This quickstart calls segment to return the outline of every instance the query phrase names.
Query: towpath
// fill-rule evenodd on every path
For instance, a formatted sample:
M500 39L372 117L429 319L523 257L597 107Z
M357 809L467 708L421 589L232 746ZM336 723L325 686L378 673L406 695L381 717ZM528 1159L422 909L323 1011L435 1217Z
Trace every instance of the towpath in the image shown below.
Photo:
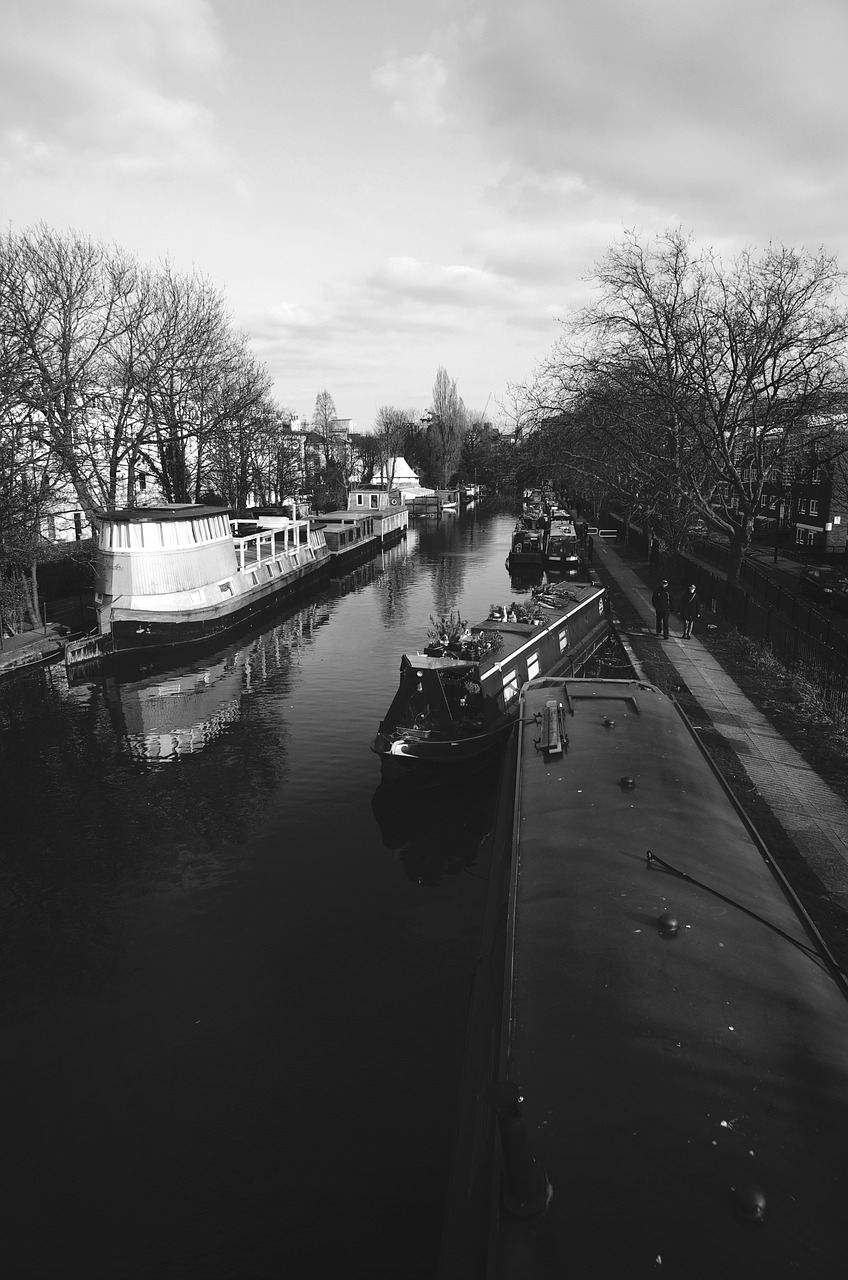
M703 736L706 745L724 772L731 772L731 785L831 947L844 967L848 934L848 807L736 684L696 634L684 641L681 622L673 615L669 640L656 637L650 587L613 544L595 537L595 569L609 590L619 631L642 676L676 696ZM695 623L702 631L711 625L708 614Z

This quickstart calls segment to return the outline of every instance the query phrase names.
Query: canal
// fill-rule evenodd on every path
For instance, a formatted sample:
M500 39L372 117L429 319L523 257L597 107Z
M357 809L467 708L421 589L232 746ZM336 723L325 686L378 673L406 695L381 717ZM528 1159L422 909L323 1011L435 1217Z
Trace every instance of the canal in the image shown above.
M0 685L0 773L3 1135L5 1260L10 1276L160 1278L377 1276L432 1277L436 1269L470 981L486 885L489 830L497 781L489 771L464 787L398 797L386 791L369 744L396 688L400 654L425 645L431 618L457 610L470 622L487 615L489 604L517 596L504 566L514 517L506 514L468 514L414 523L406 543L316 597L189 666L69 683L62 665Z

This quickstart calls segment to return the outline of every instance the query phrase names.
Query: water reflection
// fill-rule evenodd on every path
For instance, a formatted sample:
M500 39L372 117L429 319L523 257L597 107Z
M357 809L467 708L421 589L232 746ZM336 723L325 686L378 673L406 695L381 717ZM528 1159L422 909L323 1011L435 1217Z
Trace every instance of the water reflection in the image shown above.
M148 664L141 679L131 679L109 676L102 685L122 747L133 760L160 765L201 751L242 718L243 698L259 689L270 677L289 668L292 651L315 634L318 628L329 621L329 609L313 604L298 611L295 615L237 645L231 645L205 660L154 672Z
M540 566L526 566L519 569L513 569L509 575L510 587L515 594L528 594L532 589L541 585L545 577L544 569Z
M380 828L383 844L397 855L411 881L427 887L438 887L444 877L458 874L474 865L480 843L487 834L493 818L501 762L495 760L479 773L438 787L413 790L383 780L372 797L372 811Z

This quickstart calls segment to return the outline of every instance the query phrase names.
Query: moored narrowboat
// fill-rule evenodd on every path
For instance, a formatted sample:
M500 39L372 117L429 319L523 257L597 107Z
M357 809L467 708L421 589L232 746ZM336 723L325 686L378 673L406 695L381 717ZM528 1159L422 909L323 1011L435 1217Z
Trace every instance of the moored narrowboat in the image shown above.
M560 509L552 511L544 554L544 564L547 569L565 576L572 577L577 575L580 569L577 534L570 513Z
M522 695L518 729L504 758L484 930L478 947L439 1280L671 1276L686 1280L806 1276L836 1280L844 1273L844 1167L848 1125L848 983L679 708L657 688L638 680L542 679L529 683Z
M504 744L517 714L519 693L525 682L541 674L579 670L608 635L610 629L605 590L597 585L547 587L527 605L493 606L487 619L470 627L459 619L441 623L424 652L402 656L399 687L371 746L390 774L403 776L422 766L448 771L478 763Z
M523 514L518 520L512 534L508 563L510 569L518 567L540 566L544 564L548 533L548 521L543 512L538 511L534 514Z

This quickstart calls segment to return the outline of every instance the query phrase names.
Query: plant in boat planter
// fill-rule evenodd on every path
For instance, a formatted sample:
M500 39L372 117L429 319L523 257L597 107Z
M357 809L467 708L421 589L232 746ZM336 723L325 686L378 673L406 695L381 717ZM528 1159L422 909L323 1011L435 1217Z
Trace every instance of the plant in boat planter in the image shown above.
M428 632L428 638L434 643L445 647L457 644L468 628L467 622L463 620L458 612L454 615L453 610L448 617L434 618L431 614L430 619L431 626Z

